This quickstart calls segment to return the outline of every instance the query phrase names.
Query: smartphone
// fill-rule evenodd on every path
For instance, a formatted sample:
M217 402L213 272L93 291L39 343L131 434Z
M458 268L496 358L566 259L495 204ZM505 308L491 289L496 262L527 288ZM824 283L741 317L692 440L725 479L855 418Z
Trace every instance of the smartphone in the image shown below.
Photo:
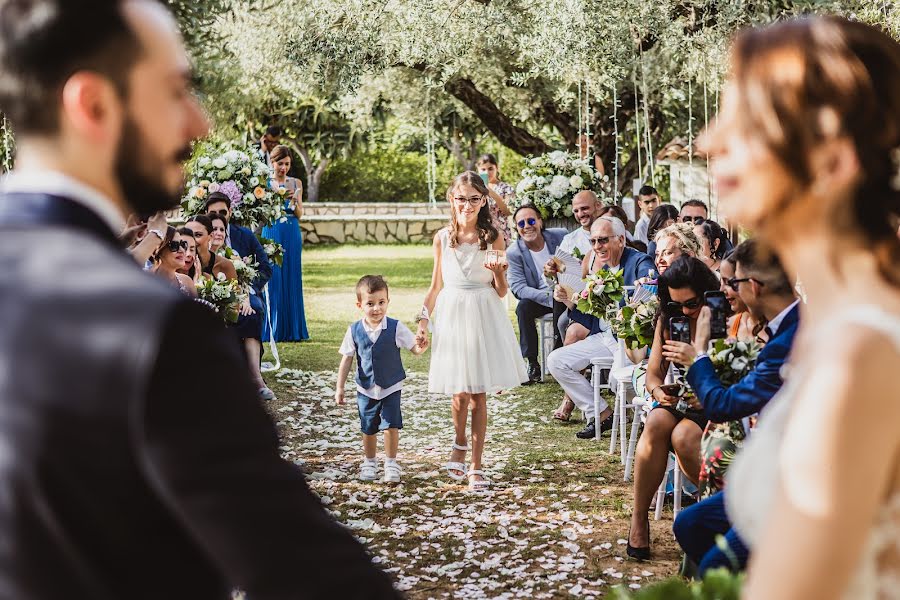
M666 395L676 397L682 395L682 386L677 383L673 383L669 384L660 385L659 387Z
M486 186L489 182L489 177L488 173L484 172L480 173L480 176Z
M709 291L704 294L705 301L711 312L710 335L711 339L722 339L727 337L727 326L726 322L729 306L724 293L720 291Z
M683 316L671 318L669 323L670 329L670 340L689 344L691 342L690 325L688 318Z

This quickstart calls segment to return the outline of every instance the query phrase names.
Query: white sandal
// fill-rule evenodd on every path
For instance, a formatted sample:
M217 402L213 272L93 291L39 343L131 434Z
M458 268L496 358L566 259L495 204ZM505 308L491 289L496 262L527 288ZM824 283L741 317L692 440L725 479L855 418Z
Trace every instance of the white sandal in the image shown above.
M472 491L486 491L491 487L491 482L487 479L483 470L478 469L476 470L470 470L466 473L469 480L469 489ZM476 476L482 476L482 480L472 480L471 477Z
M448 461L445 466L446 469L450 478L456 481L464 481L467 477L467 468L465 464L461 462ZM466 446L461 446L455 443L454 443L451 449L466 452L470 449Z

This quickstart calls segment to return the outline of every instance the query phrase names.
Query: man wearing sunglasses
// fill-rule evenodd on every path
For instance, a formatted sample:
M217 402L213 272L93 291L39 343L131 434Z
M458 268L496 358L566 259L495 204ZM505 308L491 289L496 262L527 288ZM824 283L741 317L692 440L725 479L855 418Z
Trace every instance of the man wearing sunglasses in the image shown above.
M527 360L529 380L526 384L533 384L541 381L541 370L538 360L538 335L535 321L552 311L551 290L543 275L544 266L556 251L567 232L563 229L544 229L540 214L532 205L524 204L514 212L514 220L519 238L507 249L507 257L509 265L508 280L510 289L519 302L516 308L516 312L520 335L520 345L522 356ZM558 336L554 336L556 343L561 345Z
M581 373L590 366L592 358L617 357L618 342L611 333L607 322L580 312L562 288L558 286L553 296L568 307L571 320L581 324L589 330L588 338L553 351L548 358L548 366L551 373L578 408L588 415L594 415L593 388ZM592 253L589 257L589 272L594 273L602 269L616 270L622 268L626 285L630 285L647 274L648 270L655 268L651 257L626 246L626 229L624 223L616 217L604 216L597 219L591 227ZM594 419L589 417L586 427L575 435L582 440L595 437L596 432ZM612 423L612 411L605 406L600 425L602 431L610 430ZM623 365L613 363L614 369Z
M696 225L700 224L708 218L709 211L707 205L700 200L695 199L691 199L684 202L681 206L680 212L678 220L680 222Z
M799 308L789 279L776 256L762 257L756 241L750 240L740 243L731 256L735 266L735 277L722 283L735 289L755 318L767 323L768 340L758 357L754 369L740 381L728 387L722 385L706 352L710 336L710 309L703 307L698 319L694 345L670 341L664 345L664 355L675 363L690 365L686 377L702 406L706 417L711 421L719 423L743 419L763 410L761 420L766 420L764 408L782 386L781 370L791 349L799 323ZM730 487L679 513L674 525L674 532L685 553L697 564L700 578L709 569L719 567L743 569L748 557L748 550L730 524L725 513L725 494ZM715 540L723 535L730 551L723 551Z

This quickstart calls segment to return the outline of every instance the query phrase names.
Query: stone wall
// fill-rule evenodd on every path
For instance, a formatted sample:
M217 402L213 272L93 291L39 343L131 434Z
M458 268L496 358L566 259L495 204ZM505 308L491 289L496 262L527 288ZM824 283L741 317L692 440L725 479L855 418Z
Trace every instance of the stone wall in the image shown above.
M449 217L449 204L445 202L436 203L433 207L430 203L360 203L338 202L319 202L315 203L305 202L304 207L304 216L325 215L443 215Z
M448 223L448 218L443 215L381 215L377 214L351 215L308 215L306 211L300 223L305 245L334 243L341 244L382 244L431 243L436 232Z

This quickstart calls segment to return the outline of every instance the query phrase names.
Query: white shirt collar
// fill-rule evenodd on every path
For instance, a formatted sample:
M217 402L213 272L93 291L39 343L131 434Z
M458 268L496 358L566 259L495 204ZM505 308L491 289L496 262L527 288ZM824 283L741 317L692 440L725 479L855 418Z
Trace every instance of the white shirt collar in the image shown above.
M7 193L41 193L64 197L81 204L93 212L104 221L114 234L119 235L125 227L125 217L107 196L98 190L65 174L55 171L12 171L0 180L0 190Z
M365 319L362 319L362 323L366 332L371 333L379 329L382 330L386 330L387 326L387 317L384 317L381 322L380 326L373 328L370 327Z
M776 317L769 321L768 325L767 325L772 332L773 336L777 334L781 324L789 312L795 307L799 304L799 300L795 300L793 303L776 316Z

